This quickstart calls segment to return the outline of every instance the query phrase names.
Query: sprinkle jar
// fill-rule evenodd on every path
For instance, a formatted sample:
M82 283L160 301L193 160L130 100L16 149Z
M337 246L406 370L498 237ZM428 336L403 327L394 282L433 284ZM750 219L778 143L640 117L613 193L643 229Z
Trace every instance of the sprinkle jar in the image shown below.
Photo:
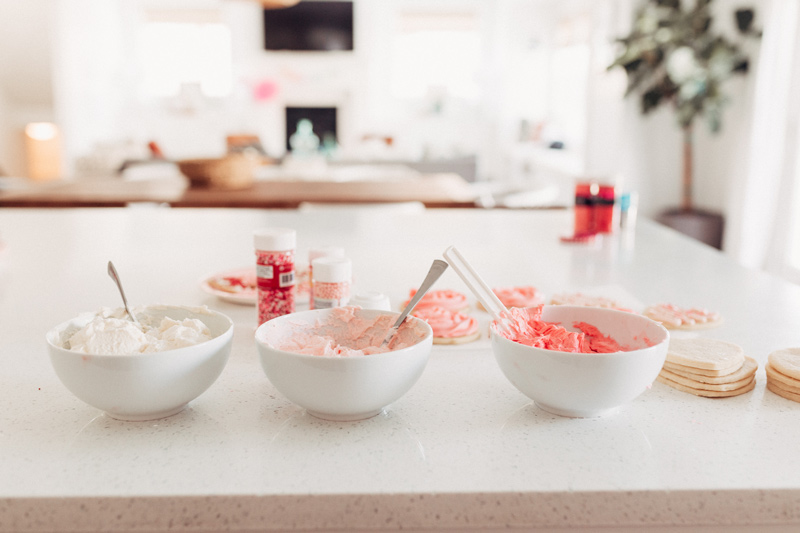
M327 247L322 247L310 249L308 254L309 260L309 269L308 273L309 285L309 309L314 309L314 287L313 264L314 260L324 257L330 257L343 258L345 255L343 247L331 246L325 246Z
M313 304L315 309L320 309L343 306L349 303L352 272L352 266L349 258L322 257L312 261L313 269Z
M280 228L268 228L254 231L254 240L256 263L258 320L259 325L273 318L295 312L295 298L293 288L295 284L295 267L294 262L296 242L296 233L294 229Z

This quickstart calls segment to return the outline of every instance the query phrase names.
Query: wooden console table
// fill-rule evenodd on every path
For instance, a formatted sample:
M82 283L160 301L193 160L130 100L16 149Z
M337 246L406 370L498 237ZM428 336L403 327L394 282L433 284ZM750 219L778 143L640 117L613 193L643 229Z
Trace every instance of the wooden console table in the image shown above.
M334 181L270 180L256 181L250 188L238 190L204 189L188 187L188 180L173 178L128 181L118 178L101 178L36 184L14 190L0 191L0 207L116 207L136 203L164 203L176 207L292 208L296 208L303 202L349 203L421 202L427 207L472 207L476 205L477 195L472 186L457 174L443 173L398 180Z

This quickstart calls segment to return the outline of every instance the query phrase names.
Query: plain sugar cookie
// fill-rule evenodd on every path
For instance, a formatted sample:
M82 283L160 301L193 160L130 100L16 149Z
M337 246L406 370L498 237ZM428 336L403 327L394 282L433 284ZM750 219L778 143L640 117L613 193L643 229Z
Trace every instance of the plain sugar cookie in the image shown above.
M694 369L681 365L673 365L665 362L664 369L672 373L697 382L712 384L722 384L740 381L753 376L757 370L758 364L755 359L749 357L745 357L745 364L729 373L720 375L716 374L708 375L709 372L716 372L714 371L705 371Z
M774 369L771 364L768 363L765 367L768 381L780 382L778 384L783 388L795 393L800 394L800 381L786 375Z
M753 378L743 387L729 391L714 391L689 387L686 386L659 375L656 380L674 389L703 397L714 398L732 397L747 393L753 390L755 386L755 379Z
M708 391L717 391L721 392L737 390L749 384L753 379L753 375L745 377L739 380L722 383L706 383L693 380L667 370L662 369L660 373L661 376L682 385L696 389L700 389Z
M689 339L670 339L666 361L671 363L699 369L716 370L734 367L738 369L744 364L745 360L743 349L739 346L733 343L716 339L702 338L693 338Z
M772 352L768 357L768 361L773 369L785 375L795 379L800 379L800 348L787 348Z
M769 380L767 382L767 389L777 395L789 400L800 403L800 394L794 393L780 387L777 382Z
M663 367L671 371L678 373L690 373L710 377L725 377L739 370L742 366L734 364L730 367L716 370L703 369L695 368L684 365L677 364L666 361L665 362Z

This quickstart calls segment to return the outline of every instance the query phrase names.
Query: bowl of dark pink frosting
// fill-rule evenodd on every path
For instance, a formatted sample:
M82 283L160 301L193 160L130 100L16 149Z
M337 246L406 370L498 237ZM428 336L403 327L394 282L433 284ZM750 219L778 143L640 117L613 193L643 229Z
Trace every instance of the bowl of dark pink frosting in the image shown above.
M670 335L662 325L639 314L614 309L580 306L548 305L528 308L512 308L502 322L494 321L491 325L491 345L497 363L510 383L542 409L553 414L570 417L595 417L610 414L636 399L649 388L658 375L665 362Z

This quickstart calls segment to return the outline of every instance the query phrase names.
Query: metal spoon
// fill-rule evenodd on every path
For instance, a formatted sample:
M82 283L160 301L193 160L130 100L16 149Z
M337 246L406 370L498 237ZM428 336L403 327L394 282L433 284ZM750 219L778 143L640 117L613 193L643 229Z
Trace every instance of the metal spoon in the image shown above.
M138 320L136 318L130 310L128 306L127 300L118 274L112 262L110 260L108 263L108 272L109 276L113 279L116 284L118 288L123 301L124 307L127 313L130 318L134 323L139 324Z
M390 329L381 346L386 345L395 335L399 327L408 315L436 281L448 267L448 263L441 260L434 260L432 265L426 277L419 288L401 313L398 319Z

